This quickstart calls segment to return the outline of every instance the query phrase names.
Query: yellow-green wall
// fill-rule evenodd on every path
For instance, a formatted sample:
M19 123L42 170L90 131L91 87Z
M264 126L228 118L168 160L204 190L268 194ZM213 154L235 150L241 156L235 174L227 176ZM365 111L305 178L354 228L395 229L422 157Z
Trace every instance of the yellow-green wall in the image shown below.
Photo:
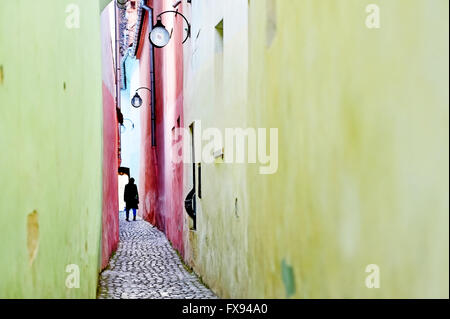
M202 198L199 202L198 231L186 233L187 260L211 287L222 297L368 298L373 297L448 297L449 242L448 197L448 117L448 0L397 0L393 1L335 0L233 0L192 3L193 40L185 47L185 125L200 119L203 127L273 127L279 129L279 169L275 175L259 175L258 165L203 164ZM214 26L224 17L223 78L220 72L220 54L214 52L215 43ZM372 2L380 6L381 29L366 28L366 6ZM380 289L368 289L365 284L369 263L380 267ZM191 166L185 165L185 192L191 188ZM234 208L236 197L238 201L237 215Z
M185 64L184 111L184 123L187 128L192 122L201 123L202 130L209 128L219 128L223 133L225 128L247 127L246 113L247 95L247 56L248 36L246 32L239 32L241 28L247 30L247 1L222 1L192 2L192 11L186 13L192 16L192 39L184 47ZM202 164L202 198L197 200L197 232L188 231L190 223L185 213L185 247L186 259L209 286L222 297L237 296L247 296L249 274L247 270L248 247L247 230L249 213L246 181L247 167L243 164L226 164L219 161L214 164ZM185 165L184 174L184 193L187 194L192 188L192 165ZM215 27L223 19L224 22L223 47L220 43L220 34ZM201 132L196 125L194 134Z
M2 152L0 159L0 237L2 241L0 252L0 298L64 298L69 297L95 298L100 255L101 226L102 96L100 37L100 1L84 0L63 1L59 0L18 0L12 1L0 0L0 67L2 71L2 79L0 83L0 145ZM66 265L78 264L80 272L80 289L68 289L65 284L67 276ZM65 21L70 14L66 12L67 4L78 4L80 11L80 29L67 29ZM33 251L36 251L34 262L30 262Z

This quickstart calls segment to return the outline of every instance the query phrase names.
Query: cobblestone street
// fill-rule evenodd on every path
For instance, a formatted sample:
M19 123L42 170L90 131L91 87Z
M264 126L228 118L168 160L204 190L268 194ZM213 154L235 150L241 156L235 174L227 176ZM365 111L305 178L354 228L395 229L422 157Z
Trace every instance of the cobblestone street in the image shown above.
M124 213L120 213L120 242L116 254L112 257L108 266L100 275L98 295L98 299L204 299L217 298L210 290L203 285L194 273L190 273L185 269L178 256L163 233L148 223L142 220L128 222L124 221Z

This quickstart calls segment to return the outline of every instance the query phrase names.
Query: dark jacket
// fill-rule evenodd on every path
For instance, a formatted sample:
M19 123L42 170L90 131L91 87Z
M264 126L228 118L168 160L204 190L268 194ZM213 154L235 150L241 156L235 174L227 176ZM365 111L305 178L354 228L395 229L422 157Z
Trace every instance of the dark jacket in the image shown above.
M129 209L138 209L139 199L138 190L136 185L134 184L130 184L130 183L125 186L124 195L124 200L126 203L126 207Z

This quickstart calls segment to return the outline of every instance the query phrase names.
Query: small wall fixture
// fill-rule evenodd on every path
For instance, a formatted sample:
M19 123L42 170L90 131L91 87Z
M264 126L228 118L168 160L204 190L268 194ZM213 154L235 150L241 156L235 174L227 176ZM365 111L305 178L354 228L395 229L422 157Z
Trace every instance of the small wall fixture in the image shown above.
M131 101L132 106L136 108L138 108L142 106L143 101L139 94L138 93L139 90L145 89L151 92L150 88L142 87L137 89L135 94Z
M187 34L185 38L182 43L184 44L191 35L191 26L187 19L184 15L177 11L169 10L170 11L165 11L161 13L157 16L157 21L149 35L149 39L153 46L158 48L162 48L166 46L169 42L171 38L171 34L168 31L163 24L161 20L162 15L169 13L174 13L175 16L180 15L185 21L187 25Z

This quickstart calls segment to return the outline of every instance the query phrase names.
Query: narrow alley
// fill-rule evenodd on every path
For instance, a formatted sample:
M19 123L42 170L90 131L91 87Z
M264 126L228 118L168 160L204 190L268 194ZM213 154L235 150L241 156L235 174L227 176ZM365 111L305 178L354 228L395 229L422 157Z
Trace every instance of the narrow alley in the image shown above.
M354 299L449 298L449 0L0 0L0 299L55 299L86 300L96 304L153 303L196 306L194 299L208 299L200 306L218 306L216 314L227 314L226 300ZM282 317L267 310L270 318ZM181 307L170 308L180 316Z
M120 217L120 239L118 248L104 271L100 275L98 293L98 299L213 299L217 298L187 266L183 264L164 234L147 222L139 218L135 221L128 222L124 220L124 212Z

